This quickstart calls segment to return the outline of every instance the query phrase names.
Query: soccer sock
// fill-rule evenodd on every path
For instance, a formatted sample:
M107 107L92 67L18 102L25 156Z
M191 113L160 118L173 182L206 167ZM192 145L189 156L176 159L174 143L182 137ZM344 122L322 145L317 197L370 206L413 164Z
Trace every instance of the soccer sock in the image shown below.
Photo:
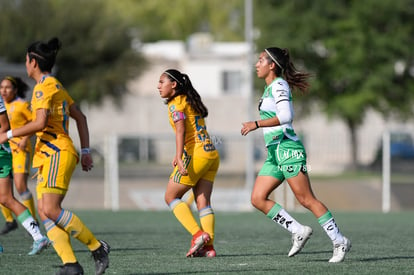
M282 206L277 203L275 203L275 204L266 215L269 218L273 220L273 221L292 233L303 233L303 226L292 217L284 210Z
M194 199L194 194L192 190L191 190L186 194L186 198L183 200L189 205L190 209L193 203L195 198Z
M42 222L43 223L47 233L47 235L53 246L56 252L61 259L64 264L69 263L73 263L77 262L72 246L71 247L70 237L68 233L58 226L51 220L47 219Z
M34 201L32 194L28 188L26 191L20 194L19 194L22 200L22 204L28 209L35 220L37 220L36 217L36 213Z
M334 244L339 244L344 242L343 235L342 235L330 211L327 211L325 214L318 218L319 223L325 231Z
M6 222L13 222L14 219L12 214L11 210L6 207L2 205L1 206L1 210Z
M40 230L39 226L32 216L31 215L29 210L27 209L21 213L17 218L17 219L22 225L30 234L35 241L39 240L44 237L41 233Z
M215 216L214 212L210 205L205 208L200 210L199 213L200 220L201 226L203 231L207 232L210 235L211 239L207 244L208 245L212 245L214 241Z
M94 251L102 245L96 238L93 234L75 214L68 210L62 209L61 213L56 221L57 226L58 225L71 235L77 239L88 247L90 251Z
M172 209L173 213L177 219L183 226L191 235L195 235L197 232L201 230L195 219L191 210L187 204L179 199L174 199L169 205L170 209Z

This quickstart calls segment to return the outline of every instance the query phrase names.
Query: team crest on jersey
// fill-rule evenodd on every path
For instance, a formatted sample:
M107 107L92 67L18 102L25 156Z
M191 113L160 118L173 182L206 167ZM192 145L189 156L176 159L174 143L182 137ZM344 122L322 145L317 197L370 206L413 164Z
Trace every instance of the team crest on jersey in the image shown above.
M169 108L170 112L174 112L176 108L175 105L171 105Z
M43 92L41 91L35 91L35 97L38 99L42 97L43 96Z

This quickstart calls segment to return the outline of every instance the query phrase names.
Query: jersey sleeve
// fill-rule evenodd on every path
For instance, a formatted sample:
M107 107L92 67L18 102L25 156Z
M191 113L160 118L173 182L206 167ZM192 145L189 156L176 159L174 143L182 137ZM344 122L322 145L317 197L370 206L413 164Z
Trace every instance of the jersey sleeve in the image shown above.
M181 99L182 98L176 97L169 105L169 115L172 121L175 122L180 121L178 120L183 120L186 118L185 113L185 105Z
M48 93L45 93L41 85L40 86L39 84L35 86L32 99L32 108L33 112L34 112L39 109L48 109L48 111L51 107L52 98L52 94Z
M291 123L293 119L293 110L291 107L291 99L290 90L286 82L279 81L274 86L273 85L272 94L275 100L276 108L276 115L281 125L288 123Z

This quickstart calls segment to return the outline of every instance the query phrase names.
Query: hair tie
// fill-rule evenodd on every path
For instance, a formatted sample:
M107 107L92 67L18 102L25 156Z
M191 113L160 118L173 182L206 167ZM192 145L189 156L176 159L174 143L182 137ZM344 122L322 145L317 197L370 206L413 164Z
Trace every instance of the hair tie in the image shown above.
M17 82L15 78L11 76L7 76L4 78L8 80L15 86L17 86Z

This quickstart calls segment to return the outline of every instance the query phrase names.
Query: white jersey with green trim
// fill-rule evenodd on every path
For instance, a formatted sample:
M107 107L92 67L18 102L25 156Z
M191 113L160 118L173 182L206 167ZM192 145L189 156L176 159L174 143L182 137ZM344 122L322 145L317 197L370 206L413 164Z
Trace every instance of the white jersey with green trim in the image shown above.
M263 131L266 147L279 143L283 138L285 136L294 141L299 140L295 133L292 125L294 114L291 91L287 82L281 78L276 78L270 85L265 87L263 95L260 101L259 110L261 119L263 120L275 117L279 119L281 125L270 127L263 127Z

